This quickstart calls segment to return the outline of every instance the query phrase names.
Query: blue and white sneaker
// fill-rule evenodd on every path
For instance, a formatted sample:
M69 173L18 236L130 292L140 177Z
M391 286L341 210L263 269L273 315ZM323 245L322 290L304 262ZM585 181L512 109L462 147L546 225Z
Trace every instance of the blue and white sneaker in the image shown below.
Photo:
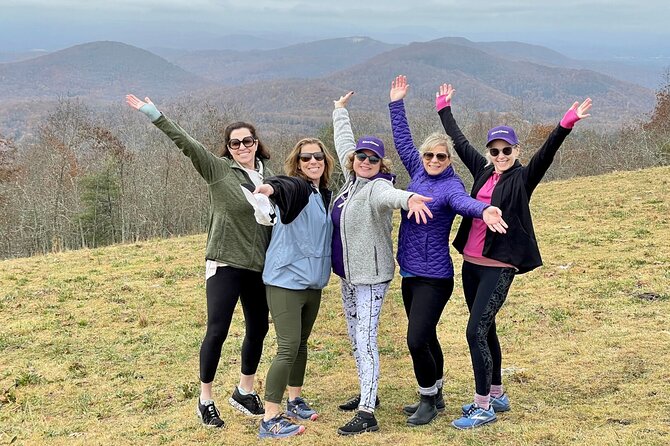
M473 405L462 417L452 422L453 426L458 429L470 429L478 427L488 423L494 422L498 419L492 406L487 410Z
M293 400L287 402L287 410L286 414L290 417L297 418L303 420L308 420L315 421L319 416L317 412L310 407L304 399L300 397L297 397Z
M305 427L300 425L295 424L282 413L267 421L261 420L259 431L259 438L283 438L301 434L305 431Z
M509 398L505 392L502 396L496 397L490 396L490 405L494 408L495 413L499 413L509 411L511 408ZM470 403L462 406L462 410L463 414L467 413L474 404L475 403Z

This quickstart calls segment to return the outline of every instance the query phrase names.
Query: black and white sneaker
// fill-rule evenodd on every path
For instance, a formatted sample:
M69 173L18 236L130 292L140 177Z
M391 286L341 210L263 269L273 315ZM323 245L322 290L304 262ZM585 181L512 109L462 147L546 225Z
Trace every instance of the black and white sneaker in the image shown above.
M338 429L338 434L343 435L353 435L368 432L378 431L379 427L376 419L373 413L362 411L359 410L355 416L346 424Z
M262 415L265 413L263 405L259 396L255 392L251 394L243 395L240 393L238 387L236 386L231 397L228 399L231 406L247 415L252 416Z
M207 400L203 403L201 403L199 397L198 399L197 408L196 412L201 421L204 426L211 427L220 428L224 427L224 421L220 418L220 414L213 401L211 400Z
M338 406L340 410L347 411L352 411L357 410L360 404L361 397L360 393L348 400L344 403ZM379 396L375 398L375 408L377 408L380 404Z

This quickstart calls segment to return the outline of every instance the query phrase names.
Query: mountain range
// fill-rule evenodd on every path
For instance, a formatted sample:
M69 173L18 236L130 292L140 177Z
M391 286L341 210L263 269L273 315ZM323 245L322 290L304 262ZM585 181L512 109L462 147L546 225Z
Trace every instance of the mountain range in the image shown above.
M163 102L188 95L223 103L234 102L248 109L262 120L279 125L288 118L305 121L305 131L329 119L332 100L349 90L357 91L356 107L363 111L384 113L390 82L396 74L407 74L412 90L410 101L430 102L439 83L450 82L457 88L457 99L475 110L502 111L517 107L539 119L555 118L574 101L590 95L598 112L592 122L609 125L649 112L654 104L653 78L656 74L660 85L661 75L648 68L610 62L604 63L575 60L545 47L517 42L473 42L463 38L451 37L405 45L394 45L363 37L349 37L305 43L269 50L227 50L193 51L156 49L152 52L119 42L91 42L29 59L0 63L0 133L18 136L16 117L9 118L8 107L31 108L60 97L75 97L104 104L120 104L124 94L131 92Z

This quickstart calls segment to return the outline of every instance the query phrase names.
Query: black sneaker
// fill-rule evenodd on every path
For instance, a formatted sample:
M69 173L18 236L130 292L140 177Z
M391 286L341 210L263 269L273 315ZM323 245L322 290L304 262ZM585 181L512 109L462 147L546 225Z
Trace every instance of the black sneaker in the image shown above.
M360 404L361 395L359 394L348 400L344 403L338 406L340 410L347 411L352 411L357 410ZM375 400L375 408L379 407L380 403L378 395Z
M231 406L247 415L253 416L262 415L265 413L260 397L255 393L246 395L242 395L239 391L238 387L236 386L231 397L229 399L229 403Z
M220 418L220 414L213 401L209 400L205 401L205 405L201 403L198 397L198 401L196 413L201 420L203 425L210 427L220 428L224 427L224 421Z
M374 414L363 411L358 411L356 415L346 424L338 429L338 434L343 435L353 435L368 432L378 431L379 427Z

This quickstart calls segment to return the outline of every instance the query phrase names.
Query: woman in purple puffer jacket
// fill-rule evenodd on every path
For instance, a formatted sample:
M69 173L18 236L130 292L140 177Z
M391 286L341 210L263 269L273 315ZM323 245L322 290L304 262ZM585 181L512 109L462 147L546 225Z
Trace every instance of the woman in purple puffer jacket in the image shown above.
M471 218L482 218L491 231L504 233L506 225L498 208L471 198L451 165L451 139L444 134L434 133L427 138L418 150L413 143L403 103L408 87L406 76L397 76L391 86L389 107L395 145L401 159L411 178L407 191L432 197L433 201L427 204L434 217L424 225L405 217L406 211L402 211L397 256L402 278L402 296L408 319L407 343L412 357L415 375L419 386L420 402L403 407L403 411L408 415L407 424L413 426L428 424L445 408L442 393L444 361L436 330L442 312L452 293L454 270L449 251L449 233L456 214Z

